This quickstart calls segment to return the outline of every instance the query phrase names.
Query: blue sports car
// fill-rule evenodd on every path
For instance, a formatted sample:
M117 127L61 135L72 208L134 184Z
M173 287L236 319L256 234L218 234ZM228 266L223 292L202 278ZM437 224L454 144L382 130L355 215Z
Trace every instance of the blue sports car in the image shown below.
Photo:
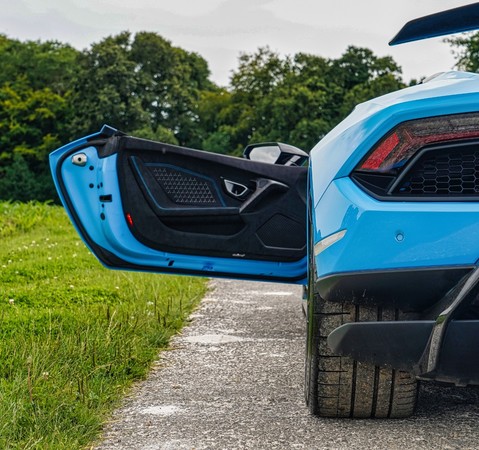
M361 104L308 153L280 142L248 145L243 159L135 138L110 127L66 145L50 154L52 173L62 201L80 235L102 263L111 268L295 283L305 285L307 330L305 377L305 398L312 414L329 417L406 417L414 412L418 380L438 380L458 385L479 384L479 74L447 71L418 85ZM396 36L394 44L477 27L478 3L413 21Z

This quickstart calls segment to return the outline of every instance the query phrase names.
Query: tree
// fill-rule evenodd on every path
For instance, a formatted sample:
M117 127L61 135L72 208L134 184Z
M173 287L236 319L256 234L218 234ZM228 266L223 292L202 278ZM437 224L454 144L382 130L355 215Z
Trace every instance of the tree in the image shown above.
M5 166L0 167L0 199L20 201L28 201L34 199L43 201L57 198L54 186L51 179L49 172L34 172L29 166L27 162L22 155L18 153L14 153L10 164Z
M131 58L135 63L139 81L139 94L141 98L142 106L149 116L151 129L155 130L159 127L171 130L180 145L199 146L198 133L198 115L197 108L201 93L214 88L213 84L209 79L210 73L206 61L200 56L193 52L188 52L180 48L172 46L170 42L155 33L143 32L135 35L131 51Z
M201 105L200 122L203 128L203 147L217 152L222 147L229 146L229 153L238 154L249 142L272 141L284 141L308 151L358 103L403 87L400 68L390 57L376 57L369 49L349 47L339 59L326 59L318 56L301 53L295 55L283 57L267 48L259 48L255 54L241 54L238 69L233 73L228 96L223 92L214 93L205 100L213 103L215 107Z
M19 78L23 79L31 88L36 90L48 87L53 93L64 96L69 90L77 72L76 61L80 52L69 45L54 41L28 41L22 42L0 34L0 59L2 63L0 74L0 85L7 83L13 83Z
M55 93L49 88L33 89L25 78L19 78L13 83L6 83L0 87L0 178L2 178L2 189L0 189L0 198L23 200L35 199L44 200L55 198L53 186L49 172L48 159L48 154L61 143L60 137L68 107L66 99Z
M52 41L43 42L33 41L22 42L0 35L0 57L2 61L2 69L0 78L0 198L23 200L37 199L42 200L56 198L48 167L48 153L58 146L68 137L67 126L67 119L70 106L68 101L70 89L75 72L75 62L79 52L67 45Z
M44 199L51 198L53 190L49 174L48 153L63 143L98 130L105 123L139 137L239 156L245 146L254 141L282 141L308 150L347 114L357 103L402 87L400 67L389 57L377 57L369 49L349 47L339 59L330 59L302 53L284 57L265 46L250 54L242 54L228 88L220 88L210 81L208 65L200 55L174 46L160 35L151 32L123 33L108 37L80 52L67 45L56 42L17 41L0 34L0 56L3 60L0 81L0 197L28 199L33 198ZM468 41L466 59L473 62L474 41Z
M217 88L210 80L207 62L198 55L176 47L155 33L138 33L134 37L126 31L115 36L107 37L81 53L67 45L56 42L17 41L0 34L0 56L2 60L2 70L0 74L0 174L3 178L3 197L17 191L8 188L10 182L14 183L12 167L29 174L27 178L49 185L42 189L33 190L32 186L24 184L22 200L52 192L48 163L48 153L67 141L97 130L105 123L141 137L184 145L201 145L198 107L203 91Z
M479 72L479 33L474 33L463 37L446 39L446 42L450 43L453 47L453 52L455 55L457 63L456 64L459 69L475 73Z
M81 72L76 82L73 95L76 117L72 118L72 129L74 134L81 135L100 128L104 122L130 133L141 130L143 134L169 136L169 140L184 145L197 142L196 130L198 121L196 109L201 90L210 89L214 86L208 79L209 73L206 61L198 55L173 46L170 42L155 33L145 32L138 33L133 37L127 31L115 36L111 36L92 46L80 59Z
M338 110L340 119L349 113L357 104L379 96L405 87L401 77L401 69L390 56L380 57L375 56L371 50L364 48L349 46L346 51L339 59L332 61L331 68L331 76L342 91L342 104Z
M123 130L129 131L145 127L148 123L148 115L142 108L135 62L130 59L131 43L131 35L127 31L115 36L106 38L100 42L92 45L90 50L85 51L79 58L79 73L74 85L71 102L74 106L74 115L71 119L71 134L77 136L88 134L99 129L106 123Z

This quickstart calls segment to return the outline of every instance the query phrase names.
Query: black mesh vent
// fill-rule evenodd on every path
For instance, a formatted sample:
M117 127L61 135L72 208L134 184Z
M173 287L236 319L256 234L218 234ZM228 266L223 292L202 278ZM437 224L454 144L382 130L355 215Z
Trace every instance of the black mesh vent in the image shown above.
M462 196L479 195L479 145L460 148L456 147L426 152L418 159L393 191L392 195L429 196Z
M210 206L212 207L221 205L212 182L202 177L175 169L170 167L157 166L151 168L152 173L159 184L167 195L174 203L183 205Z

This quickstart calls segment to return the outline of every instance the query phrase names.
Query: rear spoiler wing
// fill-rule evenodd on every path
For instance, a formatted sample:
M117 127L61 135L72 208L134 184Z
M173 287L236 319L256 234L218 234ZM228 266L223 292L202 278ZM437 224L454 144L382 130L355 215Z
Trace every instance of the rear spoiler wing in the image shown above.
M479 28L479 2L471 4L418 18L408 22L403 27L389 43L389 45L394 45L435 37L456 33L475 30Z

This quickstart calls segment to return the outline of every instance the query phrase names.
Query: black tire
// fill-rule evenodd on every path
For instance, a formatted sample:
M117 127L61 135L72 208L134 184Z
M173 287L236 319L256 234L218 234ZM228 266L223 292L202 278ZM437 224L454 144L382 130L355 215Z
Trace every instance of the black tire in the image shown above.
M305 391L306 401L312 414L322 417L365 418L403 418L412 415L416 407L418 384L414 377L407 372L374 366L333 354L327 344L327 337L331 331L345 323L361 321L397 320L401 317L399 311L380 308L354 305L350 302L334 303L325 301L310 291L308 302L305 380Z

